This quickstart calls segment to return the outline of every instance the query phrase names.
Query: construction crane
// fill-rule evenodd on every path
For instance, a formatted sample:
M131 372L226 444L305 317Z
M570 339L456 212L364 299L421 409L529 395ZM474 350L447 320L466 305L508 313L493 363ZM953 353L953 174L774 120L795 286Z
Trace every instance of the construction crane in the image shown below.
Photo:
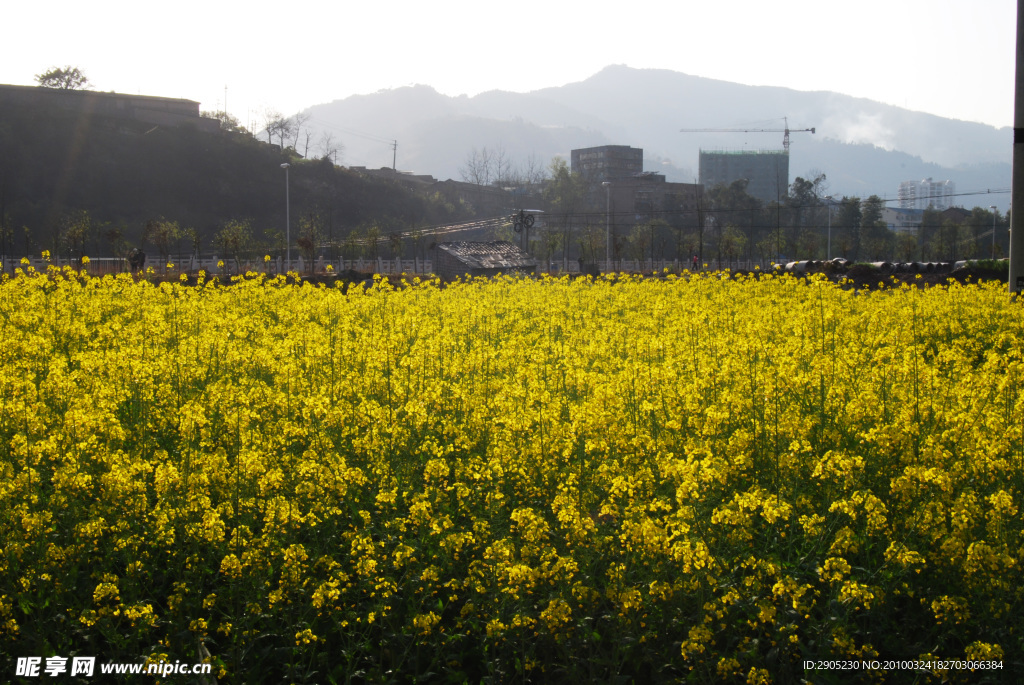
M785 129L755 129L721 128L689 129L681 129L680 132L689 133L748 133L752 132L767 133L784 133L783 144L784 151L788 152L790 147L790 132L806 132L815 133L816 128L796 129L791 130L788 126L788 119L784 117Z

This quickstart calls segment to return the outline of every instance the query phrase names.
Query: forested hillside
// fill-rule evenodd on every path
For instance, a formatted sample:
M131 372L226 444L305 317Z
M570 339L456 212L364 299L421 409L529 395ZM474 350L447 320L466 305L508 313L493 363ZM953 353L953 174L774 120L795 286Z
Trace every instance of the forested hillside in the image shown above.
M323 160L306 160L242 133L205 133L190 127L173 128L65 111L0 104L0 254L19 256L47 250L60 255L118 256L137 246L157 254L283 252L285 247L286 175L280 164L290 162L289 176L292 249L300 243L335 244L354 234L386 236L393 231L463 218L465 211L437 197L420 196L393 182L361 176Z

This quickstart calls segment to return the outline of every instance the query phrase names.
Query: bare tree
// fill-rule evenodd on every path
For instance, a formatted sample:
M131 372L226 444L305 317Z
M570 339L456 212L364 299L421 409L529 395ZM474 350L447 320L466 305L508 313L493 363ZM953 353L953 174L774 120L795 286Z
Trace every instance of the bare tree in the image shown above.
M328 131L322 131L318 145L322 158L329 159L333 157L333 163L337 164L338 155L343 152L344 148L343 144L335 140L334 135Z
M468 155L464 164L460 169L460 173L464 181L480 185L489 185L493 176L493 164L492 153L485 147L478 151L474 145Z
M268 136L268 142L272 143L272 139L276 136L279 139L282 150L287 146L285 144L287 139L292 137L293 131L293 125L292 120L284 116L278 111L272 108L268 108L264 111L263 120L263 124Z
M268 143L272 143L273 136L277 133L281 121L284 118L282 114L274 108L264 108L262 120L263 127L268 136Z
M519 166L519 170L518 174L525 185L535 185L541 183L548 178L548 166L543 162L532 152Z
M493 183L501 185L509 185L513 186L518 185L514 176L512 160L505 150L502 144L499 143L494 149L491 155L493 167Z
M310 143L313 134L313 130L307 129L304 132L305 136L303 157L308 158Z
M309 113L299 112L292 116L289 120L292 135L294 139L293 147L297 152L298 143L300 135L310 118ZM309 137L307 134L307 151Z
M480 180L482 176L479 161L479 155L474 145L467 155L463 164L459 168L460 175L463 181L480 185Z

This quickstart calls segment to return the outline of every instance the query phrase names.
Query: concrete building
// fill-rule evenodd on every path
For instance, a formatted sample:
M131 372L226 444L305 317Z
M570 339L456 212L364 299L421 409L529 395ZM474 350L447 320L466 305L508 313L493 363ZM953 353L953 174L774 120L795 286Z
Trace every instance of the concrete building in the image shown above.
M621 145L609 145L571 150L571 171L580 173L589 182L602 182L628 178L643 172L643 149Z
M656 219L663 219L672 226L681 223L696 225L698 198L702 191L702 185L668 182L663 174L645 173L634 176L611 181L600 195L604 201L616 234L628 234L633 226Z
M935 181L930 177L920 181L904 181L899 184L898 193L898 201L901 209L917 209L924 210L930 207L934 209L943 210L953 206L953 201L955 194L955 183L951 181Z
M221 129L219 120L200 117L200 102L183 99L81 90L68 90L27 86L0 85L0 103L36 107L53 107L91 115L138 122L142 124L170 126L192 125L202 130L216 133Z
M613 235L630 235L634 226L660 218L673 226L696 225L698 198L702 191L700 184L667 182L664 174L643 171L643 150L622 144L571 150L571 170L582 174L589 186L589 202L592 208L608 214L605 218Z
M765 203L780 201L787 196L789 183L789 153L784 150L702 150L699 154L699 183L706 188L711 188L720 184L728 185L742 178L748 180L747 193Z

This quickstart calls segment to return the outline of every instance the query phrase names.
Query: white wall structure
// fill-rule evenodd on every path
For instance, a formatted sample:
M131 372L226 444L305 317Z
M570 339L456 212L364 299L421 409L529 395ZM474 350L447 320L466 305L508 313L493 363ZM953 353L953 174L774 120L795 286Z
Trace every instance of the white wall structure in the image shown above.
M896 233L905 233L916 235L921 225L923 210L885 207L882 212L882 220L887 224L888 228Z

